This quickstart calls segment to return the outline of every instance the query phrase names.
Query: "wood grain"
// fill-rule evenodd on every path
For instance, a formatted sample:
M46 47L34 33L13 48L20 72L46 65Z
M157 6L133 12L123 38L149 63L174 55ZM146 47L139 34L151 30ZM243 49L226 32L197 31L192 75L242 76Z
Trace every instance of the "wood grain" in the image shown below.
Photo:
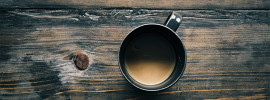
M111 9L120 8L138 8L157 9L239 9L237 10L244 9L258 9L263 10L270 9L270 1L266 0L107 0L103 1L95 0L2 0L4 1L0 1L0 8L54 8L52 9L59 8L90 8L113 8Z
M124 9L90 9L86 10L78 9L1 9L0 12L0 58L0 98L3 99L106 99L223 99L269 99L270 87L270 64L269 60L270 56L270 21L269 10L178 10L183 16L183 22L176 33L182 39L187 51L187 66L184 74L180 80L173 86L163 91L155 92L145 92L137 89L131 85L125 80L120 71L118 65L118 53L119 47L126 34L136 27L143 24L152 23L162 24L167 17L171 10ZM81 51L88 55L90 67L83 71L76 69L72 61L64 58L76 51Z

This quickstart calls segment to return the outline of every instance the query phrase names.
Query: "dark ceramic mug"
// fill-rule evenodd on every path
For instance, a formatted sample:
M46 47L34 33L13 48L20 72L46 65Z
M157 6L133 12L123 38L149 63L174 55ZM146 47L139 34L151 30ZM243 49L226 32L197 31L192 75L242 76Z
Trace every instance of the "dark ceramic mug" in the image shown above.
M120 69L125 78L134 86L142 90L149 91L157 91L165 89L171 86L175 83L177 82L184 72L186 64L186 57L185 48L182 42L178 36L175 32L179 26L182 20L182 19L181 15L175 12L172 12L167 19L164 24L165 25L157 24L147 24L140 26L136 28L127 35L123 41L120 47L119 56L119 63ZM166 39L166 41L172 45L174 53L174 60L175 58L174 68L170 75L169 75L167 79L162 82L157 84L151 85L144 84L136 80L131 76L127 70L127 68L125 60L127 48L130 44L132 40L136 39L139 36L144 34L148 34L150 33L154 33L152 34L161 36Z

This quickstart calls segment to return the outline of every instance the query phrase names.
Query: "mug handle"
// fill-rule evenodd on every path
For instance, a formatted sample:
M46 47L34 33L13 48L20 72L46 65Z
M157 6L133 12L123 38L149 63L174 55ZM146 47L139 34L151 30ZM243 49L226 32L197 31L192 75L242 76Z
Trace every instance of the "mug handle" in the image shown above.
M166 20L164 24L164 25L168 27L174 31L176 32L176 31L180 25L182 21L182 17L179 13L175 12L171 12L171 13L167 19Z

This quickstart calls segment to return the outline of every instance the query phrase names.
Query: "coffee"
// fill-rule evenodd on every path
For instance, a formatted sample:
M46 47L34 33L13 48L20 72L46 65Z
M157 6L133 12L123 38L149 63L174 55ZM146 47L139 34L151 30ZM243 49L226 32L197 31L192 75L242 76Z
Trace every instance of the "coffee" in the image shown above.
M175 64L175 53L172 45L167 39L162 36L158 34L152 33L146 33L141 35L130 41L130 42L126 49L125 56L125 64L127 71L132 78L141 83L147 85L155 85L160 83L166 80L171 74L174 68Z

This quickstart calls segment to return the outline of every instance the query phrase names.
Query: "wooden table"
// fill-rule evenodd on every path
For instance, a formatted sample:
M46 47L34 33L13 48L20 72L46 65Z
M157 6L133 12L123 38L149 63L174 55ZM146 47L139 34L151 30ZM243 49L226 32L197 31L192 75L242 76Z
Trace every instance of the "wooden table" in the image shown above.
M78 0L50 0L46 1L42 0L4 0L0 2L0 95L0 99L100 99L160 99L164 100L175 99L217 99L221 100L226 99L270 99L270 9L270 2L266 0L260 0L256 1L248 0L219 0L215 1L209 0L195 0L187 1L159 0L155 1L149 0L127 0L123 1L119 0L106 1ZM187 53L187 65L184 74L176 84L165 90L157 92L145 92L137 89L127 82L120 72L118 64L118 52L120 44L126 35L134 28L142 24L153 23L163 24L163 23L171 11L176 11L183 15L183 21L177 32L186 47ZM85 70L81 71L75 68L72 60L66 59L75 51L85 52L88 56L90 61L89 67Z

